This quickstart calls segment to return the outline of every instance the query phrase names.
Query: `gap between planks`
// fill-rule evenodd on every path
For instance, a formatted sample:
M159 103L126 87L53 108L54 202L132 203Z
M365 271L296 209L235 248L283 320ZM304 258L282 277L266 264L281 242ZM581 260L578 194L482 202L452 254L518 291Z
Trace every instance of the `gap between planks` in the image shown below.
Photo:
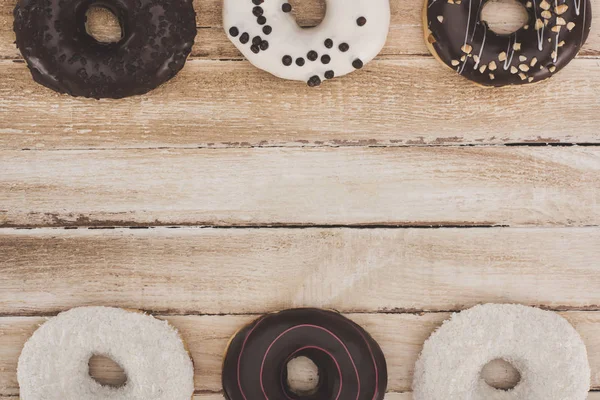
M411 315L347 314L347 316L361 325L377 340L386 355L389 380L388 390L392 392L406 392L410 390L414 365L424 342L429 336L450 315L443 313L428 313L423 315ZM221 372L222 358L230 338L240 327L256 318L255 316L226 316L206 317L187 316L165 318L179 330L188 346L195 364L195 374L196 390L201 393L212 392L218 393L221 389ZM18 357L24 343L41 323L47 319L36 317L9 317L0 319L0 329L3 339L0 343L0 386L2 394L13 395L18 394L18 385L16 379L16 368ZM587 347L592 373L592 389L600 388L600 313L592 312L568 312L562 314L575 328L581 335ZM110 379L115 376L115 371L108 369L96 369L98 375ZM501 368L492 377L503 375Z

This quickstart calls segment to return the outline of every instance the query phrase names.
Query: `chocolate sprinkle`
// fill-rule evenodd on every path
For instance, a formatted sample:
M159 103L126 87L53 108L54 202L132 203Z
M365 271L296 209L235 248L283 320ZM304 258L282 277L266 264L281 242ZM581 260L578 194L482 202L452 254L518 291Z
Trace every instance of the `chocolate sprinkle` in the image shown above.
M282 58L282 62L285 66L289 66L292 65L293 61L292 57L288 55L286 55Z
M272 27L268 25L266 26L264 26L262 30L265 35L268 35L272 33Z
M315 87L321 85L321 79L317 76L315 75L310 78L308 82L307 82L309 87Z
M318 58L318 53L315 51L309 51L307 55L307 59L311 61L316 61Z
M355 69L361 69L363 67L363 63L362 60L358 59L355 59L352 64Z
M258 17L263 15L264 11L262 7L258 6L255 6L252 11L254 16Z
M359 17L356 22L357 22L357 25L361 27L363 26L367 23L367 19L364 17Z
M304 58L301 57L296 59L296 64L299 66L303 66L305 65L305 61Z
M263 16L265 15L261 16L257 18L257 22L259 25L263 25L266 24L267 20L266 17Z
M292 11L292 7L291 4L287 3L284 3L282 6L282 10L284 13L288 13Z
M350 46L346 43L341 43L339 46L339 50L342 52L347 52L350 48Z
M230 35L233 37L237 37L239 35L239 31L237 27L231 27L229 31Z
M324 44L326 48L330 49L332 48L334 44L332 40L333 39L326 39L324 43Z
M335 74L333 70L330 70L326 71L324 75L326 79L333 79L335 76Z
M250 38L249 39L249 34L246 32L244 32L240 37L239 39L242 44L245 44L249 42Z
M321 58L321 62L324 64L329 64L331 61L331 57L328 55L323 55Z

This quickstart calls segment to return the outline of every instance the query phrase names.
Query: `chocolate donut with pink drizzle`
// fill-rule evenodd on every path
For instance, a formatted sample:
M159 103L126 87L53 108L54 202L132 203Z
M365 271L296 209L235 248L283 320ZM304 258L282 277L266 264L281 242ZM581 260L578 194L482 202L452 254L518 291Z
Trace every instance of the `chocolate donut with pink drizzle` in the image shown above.
M232 338L224 361L222 378L225 397L230 400L383 400L387 387L387 370L385 358L378 344L367 332L354 322L335 312L316 309L293 309L263 316L241 330ZM300 356L310 358L318 368L319 380L316 388L309 393L296 394L288 385L287 363Z
M535 83L551 77L567 65L578 53L589 35L592 17L591 0L518 0L525 8L529 17L528 23L511 35L503 35L493 32L482 18L481 13L488 0L426 0L424 8L424 21L426 41L430 50L438 59L464 77L484 86L499 86Z

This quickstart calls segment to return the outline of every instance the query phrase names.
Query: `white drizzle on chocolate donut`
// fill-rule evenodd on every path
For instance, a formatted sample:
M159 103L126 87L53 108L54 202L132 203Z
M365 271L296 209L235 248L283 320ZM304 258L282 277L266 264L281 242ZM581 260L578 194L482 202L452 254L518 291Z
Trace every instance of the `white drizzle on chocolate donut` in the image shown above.
M589 0L518 0L526 8L529 18L528 24L510 35L501 35L493 32L481 18L481 12L487 0L427 0L424 9L425 31L428 47L437 58L466 78L486 86L499 86L537 82L548 78L566 66L577 54L587 39L590 30L591 16Z
M303 29L299 27L291 13L293 7L285 0L224 0L224 26L229 38L252 64L280 78L307 82L309 86L319 86L323 80L344 75L361 68L378 54L386 41L390 20L389 0L327 0L327 12L323 22L316 27Z

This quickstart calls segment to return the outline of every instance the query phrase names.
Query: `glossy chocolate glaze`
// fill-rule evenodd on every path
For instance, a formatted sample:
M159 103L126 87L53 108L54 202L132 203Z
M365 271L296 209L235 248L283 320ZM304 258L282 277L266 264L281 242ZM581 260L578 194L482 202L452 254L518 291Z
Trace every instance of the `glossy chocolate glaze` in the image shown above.
M527 10L529 21L524 27L509 35L500 35L493 32L481 18L481 12L487 0L427 0L425 6L426 39L431 51L444 63L466 78L485 86L500 86L531 83L547 79L567 65L577 54L588 37L592 16L590 0L518 0Z
M191 50L196 33L195 13L190 0L172 0L166 1L144 0L21 0L14 9L16 42L27 63L35 81L58 92L93 98L119 98L146 93L172 78L182 69ZM116 15L120 22L123 34L121 40L115 43L100 43L86 32L86 13L91 6L105 7Z
M302 399L317 400L380 400L384 398L387 386L387 371L385 358L379 346L371 336L355 323L335 312L315 309L294 309L264 316L245 327L235 335L230 344L223 365L223 386L226 398L230 400L256 400L260 399L281 400L298 400ZM319 382L315 392L301 396L291 391L287 383L287 362L301 356L309 358L317 365L319 372Z

